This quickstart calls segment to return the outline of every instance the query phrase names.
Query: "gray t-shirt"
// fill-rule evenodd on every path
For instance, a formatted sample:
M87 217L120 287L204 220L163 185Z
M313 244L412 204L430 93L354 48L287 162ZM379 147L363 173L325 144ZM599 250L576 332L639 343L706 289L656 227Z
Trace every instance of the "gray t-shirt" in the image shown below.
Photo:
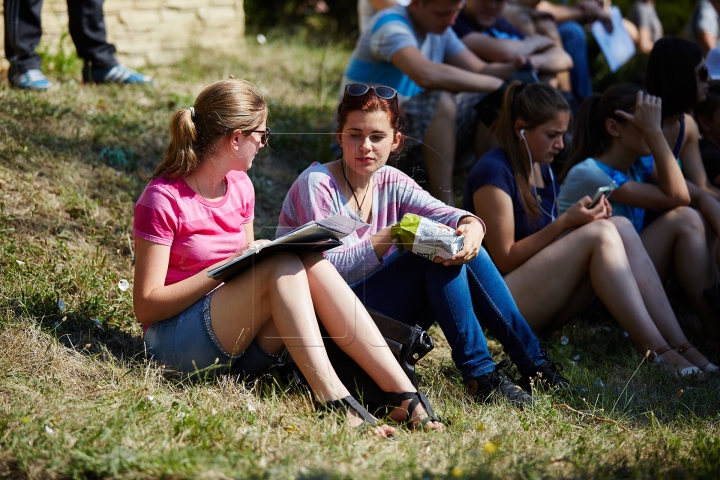
M716 37L720 36L720 21L718 13L713 5L707 0L701 0L695 7L684 32L687 38L697 43L699 39L700 32L705 32Z
M639 28L646 28L650 29L652 41L654 42L663 37L663 27L654 6L643 1L637 0L632 6L627 16L628 19Z
M361 34L365 29L367 25L372 17L377 11L368 0L358 0L357 5L359 30ZM397 5L406 6L410 4L410 0L396 0Z

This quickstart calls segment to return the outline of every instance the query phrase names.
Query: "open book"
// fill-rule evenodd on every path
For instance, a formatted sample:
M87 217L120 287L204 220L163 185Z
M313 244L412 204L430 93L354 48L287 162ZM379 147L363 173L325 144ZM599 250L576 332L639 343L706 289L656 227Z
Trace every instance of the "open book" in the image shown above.
M206 276L218 280L227 280L231 278L271 255L281 252L322 252L342 245L341 239L365 224L340 215L336 215L325 219L307 223L274 240L267 243L251 247L240 256L224 264L209 271Z

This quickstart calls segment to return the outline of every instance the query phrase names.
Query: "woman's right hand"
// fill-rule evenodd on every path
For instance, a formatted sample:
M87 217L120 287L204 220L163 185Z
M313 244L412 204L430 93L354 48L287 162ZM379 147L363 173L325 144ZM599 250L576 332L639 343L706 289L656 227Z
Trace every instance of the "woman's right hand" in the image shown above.
M662 132L662 99L658 97L639 91L636 96L636 101L635 110L633 114L628 113L622 110L616 110L614 113L624 119L638 127L643 133Z
M610 217L612 210L604 194L594 208L588 208L592 200L589 196L585 196L568 209L558 219L558 221L564 222L566 229L578 227L596 220L606 219Z

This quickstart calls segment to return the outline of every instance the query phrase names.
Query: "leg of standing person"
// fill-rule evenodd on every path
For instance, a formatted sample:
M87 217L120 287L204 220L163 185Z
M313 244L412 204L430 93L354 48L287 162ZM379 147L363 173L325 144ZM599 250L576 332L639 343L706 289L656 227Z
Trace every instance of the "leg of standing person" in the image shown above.
M83 59L83 82L135 84L153 84L153 79L118 63L115 56L116 48L107 42L104 16L102 8L105 0L67 0L69 23L69 30L79 57Z
M37 90L45 90L52 85L40 71L42 61L36 50L41 38L41 18L42 0L4 0L4 44L6 57L10 64L8 75L11 85L15 87Z
M560 34L564 48L571 57L574 65L570 72L571 81L573 93L581 100L589 96L593 93L587 52L587 43L586 34L582 26L575 22L569 21L558 25L558 30Z

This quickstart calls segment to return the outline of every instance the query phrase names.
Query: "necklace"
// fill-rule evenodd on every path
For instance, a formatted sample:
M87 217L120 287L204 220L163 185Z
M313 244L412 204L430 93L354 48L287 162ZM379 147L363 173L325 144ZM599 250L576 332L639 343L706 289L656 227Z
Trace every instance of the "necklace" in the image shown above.
M341 166L344 178L347 184L350 189L353 196L356 201L357 207L357 212L356 210L357 215L361 218L363 217L363 212L361 207L364 203L366 197L370 187L369 183L366 189L364 196L363 194L362 202L360 202L355 194L354 190L347 177L344 166L344 162L341 158Z
M208 200L203 193L199 185L196 174L197 173L193 172L194 179L196 184L196 186L200 194L206 201ZM223 179L223 186L225 186L225 179Z

